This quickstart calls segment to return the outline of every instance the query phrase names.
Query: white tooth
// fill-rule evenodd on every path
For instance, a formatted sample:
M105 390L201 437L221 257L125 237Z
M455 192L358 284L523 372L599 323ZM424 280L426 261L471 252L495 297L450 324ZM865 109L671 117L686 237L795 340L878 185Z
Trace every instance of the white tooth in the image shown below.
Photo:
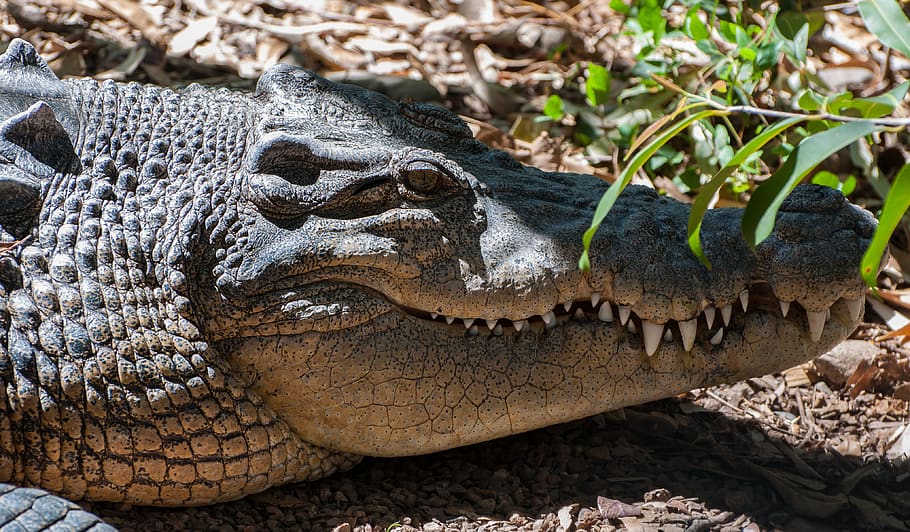
M697 330L697 318L678 322L681 337L685 351L689 352L693 348Z
M598 293L592 293L591 296L591 301L592 307L596 307L602 296Z
M451 325L454 322L455 318L451 316L445 316L445 320L447 324Z
M496 327L497 323L497 320L493 319L495 320L486 319L485 322L487 326L490 330L492 330Z
M725 326L728 326L731 318L732 312L732 305L727 304L729 305L725 305L720 309L723 321Z
M475 319L471 318L472 319L464 318L463 317L463 322L466 329L470 329L474 323Z
M438 318L439 314L435 313L431 313L431 319L435 320L436 319Z
M619 312L619 320L621 324L625 325L629 319L631 312L631 307L627 306L620 305L618 308Z
M514 320L513 325L517 332L519 332L526 328L528 328L528 324L527 320L518 320L520 321L515 321Z
M554 313L555 312L551 311L542 316L543 321L548 328L554 327L556 324L556 318Z
M707 306L704 310L705 320L706 318L706 324L708 329L712 328L715 317L715 313L716 309L712 306Z
M783 318L787 316L790 308L790 302L781 300L780 303L779 301L782 314Z
M862 313L864 305L864 299L862 296L856 299L845 299L852 321L855 321L859 319Z
M742 308L745 313L748 309L749 297L749 293L748 289L744 289L741 293L739 297Z
M598 312L598 320L605 322L613 322L613 315L610 303L606 301L600 308Z
M584 318L584 311L581 310L581 308L577 308L574 314L574 315L576 319L580 319Z
M667 342L671 342L673 339L673 334L671 330L672 329L667 328L664 332L663 337L663 341Z
M634 321L629 321L626 325L627 331L632 334L637 334L637 329L635 324Z
M721 343L723 339L724 333L724 329L722 328L718 330L716 334L709 339L710 344L713 345L717 345Z
M501 324L496 324L494 328L492 330L492 334L496 336L501 336L503 333L503 329Z
M564 303L563 304L564 309L567 313L569 311L572 305L572 301L568 301Z
M821 311L815 312L806 310L806 313L810 331L810 337L813 342L817 342L821 337L824 327L826 319L826 315L825 311Z
M476 326L470 326L472 327L468 328L468 334L471 336L477 336L478 334L478 327Z
M664 324L658 324L648 320L642 319L641 321L642 325L645 350L649 357L655 354L663 336Z

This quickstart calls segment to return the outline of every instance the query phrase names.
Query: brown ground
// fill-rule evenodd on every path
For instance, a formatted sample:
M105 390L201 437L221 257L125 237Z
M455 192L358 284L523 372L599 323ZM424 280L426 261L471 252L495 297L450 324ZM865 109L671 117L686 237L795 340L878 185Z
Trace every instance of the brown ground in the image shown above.
M238 502L193 509L156 509L94 504L89 507L123 530L527 530L910 530L910 467L899 457L910 454L910 366L907 354L896 341L873 343L887 329L875 324L858 332L858 338L819 362L776 375L710 389L519 436L429 456L401 459L368 459L349 472L317 482L276 488ZM578 150L544 136L531 143L513 139L488 123L505 128L539 112L542 98L573 74L576 61L593 60L619 71L632 64L628 39L616 38L622 21L601 2L545 3L463 0L461 16L455 3L433 0L413 4L327 1L294 11L285 0L144 0L47 0L0 2L0 48L15 35L34 43L59 74L181 85L191 81L250 88L262 69L279 60L338 75L354 73L394 95L418 99L442 99L456 110L473 118L480 138L538 166L595 172ZM822 71L825 59L868 70L862 89L870 92L896 80L897 73L881 66L889 61L851 13L829 12L827 21L838 30L814 48L829 46L835 52L816 52ZM888 286L903 286L903 256L897 246ZM596 173L610 176L610 161ZM868 319L881 320L867 307Z

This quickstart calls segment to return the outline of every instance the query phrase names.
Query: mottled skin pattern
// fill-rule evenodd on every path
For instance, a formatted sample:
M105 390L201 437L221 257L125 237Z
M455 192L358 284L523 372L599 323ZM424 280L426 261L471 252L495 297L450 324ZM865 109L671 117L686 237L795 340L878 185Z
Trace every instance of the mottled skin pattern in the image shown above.
M0 196L0 242L22 242L0 259L0 480L43 488L70 498L177 506L231 500L285 482L314 479L354 464L361 455L389 456L425 453L512 434L717 383L771 372L816 357L846 337L858 323L864 289L855 270L875 225L871 217L828 188L800 187L783 206L774 234L752 254L739 237L740 210L711 210L701 231L712 271L699 264L685 243L688 207L640 186L625 191L593 243L591 273L577 271L581 234L606 184L589 176L540 172L476 142L462 120L440 108L396 102L359 88L334 84L311 73L281 65L266 71L253 95L196 87L177 92L156 87L57 79L27 43L16 40L0 60Z

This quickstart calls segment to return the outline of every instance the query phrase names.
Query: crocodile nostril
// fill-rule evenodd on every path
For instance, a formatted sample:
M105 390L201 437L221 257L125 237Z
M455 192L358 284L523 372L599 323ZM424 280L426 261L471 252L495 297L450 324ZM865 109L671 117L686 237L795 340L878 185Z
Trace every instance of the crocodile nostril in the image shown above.
M309 186L314 184L319 178L321 171L317 166L308 163L297 161L288 161L283 163L270 166L269 168L263 169L261 173L265 173L274 175L283 179L294 185L301 186Z

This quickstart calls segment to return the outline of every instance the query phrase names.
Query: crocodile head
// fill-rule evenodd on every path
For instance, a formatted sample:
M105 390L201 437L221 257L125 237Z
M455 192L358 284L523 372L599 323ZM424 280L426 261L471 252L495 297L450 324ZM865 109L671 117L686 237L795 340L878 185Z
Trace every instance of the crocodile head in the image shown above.
M359 88L335 84L306 71L278 65L263 76L254 99L259 108L237 189L238 217L231 242L211 271L215 284L192 299L205 307L206 329L235 369L309 442L366 456L422 453L494 438L726 381L733 381L790 367L825 352L855 329L862 309L864 289L856 270L875 225L872 217L829 188L799 187L782 207L774 234L751 253L740 236L738 208L709 211L702 229L705 251L714 269L705 269L686 246L687 206L643 187L628 187L594 239L590 274L578 270L582 234L607 184L590 176L545 172L520 165L504 153L483 147L460 118L438 107L396 102Z
M73 415L85 409L102 420L152 401L164 433L194 438L192 448L221 468L215 451L228 452L190 430L211 415L210 434L225 430L209 402L187 404L206 385L229 417L268 426L269 436L250 429L244 441L266 448L291 440L265 411L249 411L262 400L303 442L334 451L368 455L412 455L486 440L719 383L771 372L811 359L845 338L858 324L865 292L856 267L875 227L872 217L829 188L798 187L780 209L775 232L752 253L740 237L740 209L710 210L702 224L703 248L714 269L704 268L686 246L687 206L641 186L626 189L592 242L590 273L578 271L582 234L607 184L591 176L542 172L478 143L462 120L439 107L399 102L283 65L268 70L252 95L196 87L181 91L87 80L59 81L28 44L15 40L0 60L0 243L25 239L20 253L0 259L0 376L19 385L20 404L39 410L32 382L41 381L51 399L61 387L74 398ZM208 501L240 496L227 488L218 494L169 495L172 500ZM253 478L245 493L294 477L273 467L268 482ZM156 481L130 500L161 503ZM128 471L140 453L125 444L121 463ZM122 500L123 494L107 487L90 497ZM84 437L93 445L99 441L88 423ZM123 413L123 431L140 426ZM135 443L152 448L156 433ZM102 393L104 389L111 411L100 411ZM158 461L135 462L157 472ZM186 420L181 407L201 410Z

